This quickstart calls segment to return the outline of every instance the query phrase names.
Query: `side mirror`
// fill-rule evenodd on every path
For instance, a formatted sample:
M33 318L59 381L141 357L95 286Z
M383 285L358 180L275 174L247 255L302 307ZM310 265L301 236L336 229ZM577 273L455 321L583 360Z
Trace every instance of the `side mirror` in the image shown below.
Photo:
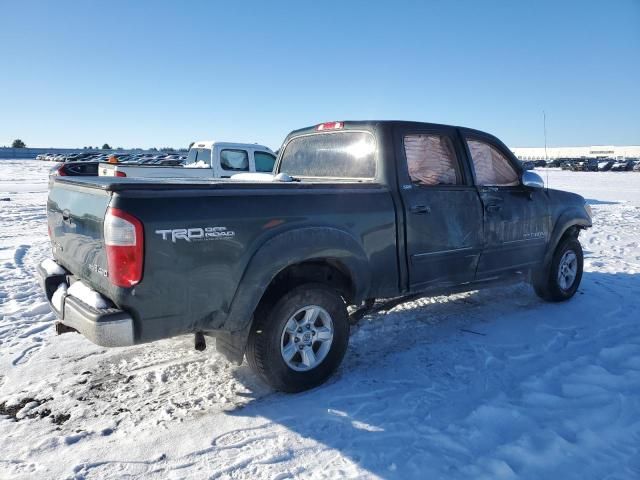
M526 170L522 175L522 184L527 187L536 188L544 188L544 182L542 178L538 174L528 170Z

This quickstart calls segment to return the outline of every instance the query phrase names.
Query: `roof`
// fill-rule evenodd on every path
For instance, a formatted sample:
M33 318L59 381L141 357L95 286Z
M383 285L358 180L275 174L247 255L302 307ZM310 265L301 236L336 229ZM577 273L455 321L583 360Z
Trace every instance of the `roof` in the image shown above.
M195 141L191 148L206 148L211 149L215 146L225 147L230 148L246 148L263 149L267 151L272 151L269 147L259 144L255 143L246 143L224 142L218 142L210 140L203 140L199 141Z

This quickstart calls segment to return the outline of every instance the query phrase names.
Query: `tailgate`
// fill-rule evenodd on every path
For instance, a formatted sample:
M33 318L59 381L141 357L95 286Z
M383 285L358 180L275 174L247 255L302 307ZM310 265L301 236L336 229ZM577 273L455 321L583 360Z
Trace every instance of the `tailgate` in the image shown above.
M111 199L111 192L102 189L85 186L54 181L51 186L47 204L47 214L53 252L55 259L75 275L104 292L109 288L109 282L107 276L107 261L103 238L103 223L106 211Z
M101 176L115 176L116 170L116 166L115 164L105 163L100 163L98 169L98 175Z

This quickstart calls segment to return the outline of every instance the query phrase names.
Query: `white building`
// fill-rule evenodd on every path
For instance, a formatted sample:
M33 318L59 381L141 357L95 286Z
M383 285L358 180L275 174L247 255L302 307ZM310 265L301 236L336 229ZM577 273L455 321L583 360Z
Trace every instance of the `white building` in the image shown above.
M623 160L629 158L640 158L640 146L600 146L570 147L547 147L546 152L546 158L550 160L558 158L610 158L618 160ZM545 147L517 147L511 149L518 158L523 161L530 160L545 160Z

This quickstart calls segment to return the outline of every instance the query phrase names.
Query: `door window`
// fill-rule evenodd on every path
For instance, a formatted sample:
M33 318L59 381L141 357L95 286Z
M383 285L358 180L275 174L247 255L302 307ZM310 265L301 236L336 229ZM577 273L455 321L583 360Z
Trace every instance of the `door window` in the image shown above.
M467 139L467 143L472 159L475 171L477 185L482 186L514 186L519 185L519 178L517 173L511 165L506 157L494 147L483 141Z
M248 152L245 150L225 149L220 152L221 166L226 170L239 171L249 171L249 165Z
M275 156L266 152L254 151L255 168L257 172L267 172L269 173L273 171L274 164L276 159Z
M408 170L412 183L419 185L431 186L442 185L456 185L462 183L454 147L451 139L447 136L435 134L414 134L404 136L404 145L407 162Z

